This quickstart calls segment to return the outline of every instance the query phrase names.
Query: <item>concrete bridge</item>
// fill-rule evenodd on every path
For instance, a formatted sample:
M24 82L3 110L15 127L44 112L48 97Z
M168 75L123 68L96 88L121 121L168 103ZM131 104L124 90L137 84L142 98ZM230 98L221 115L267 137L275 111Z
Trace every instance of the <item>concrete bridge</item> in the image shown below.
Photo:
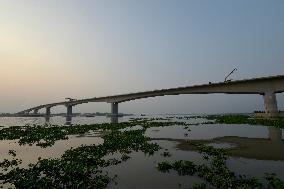
M46 109L46 116L50 116L52 107L62 105L66 106L67 110L67 117L72 115L72 107L81 104L93 102L105 102L111 104L111 115L115 117L119 115L118 112L118 104L120 103L138 99L161 96L169 95L192 94L207 94L214 93L237 94L258 94L263 96L265 108L265 112L266 116L271 117L277 117L279 113L277 105L276 93L280 93L284 92L284 75L279 75L277 76L265 77L242 80L231 81L225 82L213 83L183 87L165 89L142 92L140 92L111 96L90 98L70 101L57 102L55 103L41 105L31 108L25 110L17 113L19 115L25 115L31 113L37 114L40 109Z

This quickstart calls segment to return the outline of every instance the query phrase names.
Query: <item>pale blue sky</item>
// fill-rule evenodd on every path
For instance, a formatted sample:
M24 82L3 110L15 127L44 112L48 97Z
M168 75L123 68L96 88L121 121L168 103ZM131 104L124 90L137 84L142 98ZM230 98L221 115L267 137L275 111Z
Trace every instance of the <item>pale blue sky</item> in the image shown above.
M235 67L239 69L231 78L240 79L284 74L284 0L278 0L168 0L154 0L128 1L124 0L102 1L85 0L81 1L64 0L60 1L54 0L44 1L0 0L0 82L1 86L0 103L0 112L14 112L40 104L61 101L66 97L80 98L119 94L140 91L174 87L222 81L227 73ZM120 105L120 112L139 113L210 113L233 112L249 112L263 108L263 101L261 96L255 95L230 95L214 94L212 95L188 95L153 98L124 103ZM109 111L109 105L101 103L76 106L75 111L89 112L98 111ZM279 109L284 109L284 94L278 96ZM63 107L58 107L56 111L65 111Z

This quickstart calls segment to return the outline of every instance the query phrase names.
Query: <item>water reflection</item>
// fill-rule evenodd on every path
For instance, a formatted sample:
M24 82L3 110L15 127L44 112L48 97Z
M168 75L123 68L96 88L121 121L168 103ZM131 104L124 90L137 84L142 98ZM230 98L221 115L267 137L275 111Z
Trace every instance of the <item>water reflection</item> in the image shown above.
M118 123L118 117L114 116L116 117L111 117L110 120L111 118L111 123Z
M273 142L282 142L282 129L273 127L268 127L268 135L269 139Z
M50 122L50 116L46 116L45 118L45 122L48 123Z
M152 156L147 157L141 152L134 152L130 154L131 158L123 164L116 166L112 166L105 169L112 175L118 175L117 182L119 183L112 182L109 188L154 188L179 188L178 182L183 184L182 188L190 188L193 183L202 182L195 177L181 177L174 173L162 174L155 169L157 162L166 160L170 161L174 161L182 159L193 161L199 163L203 160L202 155L188 145L188 140L195 140L201 143L210 144L214 143L229 148L231 155L227 162L229 167L238 174L247 174L262 178L265 172L275 172L280 178L284 179L284 150L284 143L282 130L278 128L257 126L231 125L223 125L214 124L208 125L189 126L190 130L180 126L158 127L154 127L147 130L145 135L153 138L154 142L159 144L163 149ZM82 135L70 136L68 140L57 141L52 148L42 149L35 146L31 146L23 147L9 141L2 141L0 152L2 158L9 158L8 150L13 149L17 151L17 156L24 160L26 166L30 163L36 163L39 156L45 158L56 158L61 156L65 150L83 145L101 144L105 141L92 132ZM74 124L115 123L128 121L130 117L107 117L103 116L89 117L78 116L74 117L64 117L55 116L43 118L41 117L33 118L28 117L20 118L0 118L0 124L7 125L41 124L46 123L61 125L65 124L69 125ZM173 155L170 157L165 157L161 155L165 148ZM194 119L192 123L199 122ZM269 160L278 160L276 161L267 161ZM191 123L191 120L187 122Z
M226 144L230 144L231 146L229 149L231 156L262 160L284 160L284 151L279 149L284 149L284 141L282 138L282 129L278 128L270 127L266 127L267 137L262 137L258 138L254 137L250 137L239 135L229 134L221 136L216 137L211 139L210 138L206 139L200 139L190 140L200 143L207 144L219 144L221 145ZM181 150L188 151L192 151L197 150L193 146L187 143L185 139L174 139L158 138L158 140L163 140L174 141L178 142L176 147ZM157 138L154 139L157 140Z
M66 123L64 124L68 125L71 125L72 123L72 116L66 116Z
M66 119L65 124L68 125L72 125L72 116L66 116ZM111 123L118 123L119 121L118 122L118 117L109 117ZM49 123L50 119L50 117L46 117L45 119L46 123Z

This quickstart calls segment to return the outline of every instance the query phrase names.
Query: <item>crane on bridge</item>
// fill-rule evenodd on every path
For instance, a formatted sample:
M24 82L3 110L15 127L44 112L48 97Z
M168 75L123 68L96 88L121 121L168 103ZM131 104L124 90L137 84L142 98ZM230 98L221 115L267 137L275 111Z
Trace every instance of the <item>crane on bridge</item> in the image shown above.
M238 68L234 68L225 78L224 82L226 82L233 81L230 79L227 78L234 73L237 69Z
M76 101L78 99L68 98L64 98L67 100L72 101Z

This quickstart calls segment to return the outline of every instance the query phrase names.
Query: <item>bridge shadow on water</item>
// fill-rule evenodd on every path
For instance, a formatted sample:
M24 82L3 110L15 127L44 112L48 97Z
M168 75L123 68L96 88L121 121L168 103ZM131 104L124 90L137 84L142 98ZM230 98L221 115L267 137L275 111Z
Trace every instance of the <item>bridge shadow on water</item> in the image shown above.
M66 125L72 125L72 116L66 116L65 126ZM118 117L116 116L112 117L109 117L110 121L110 123L118 123ZM45 118L45 122L48 123L50 123L50 120L51 116L46 116Z

